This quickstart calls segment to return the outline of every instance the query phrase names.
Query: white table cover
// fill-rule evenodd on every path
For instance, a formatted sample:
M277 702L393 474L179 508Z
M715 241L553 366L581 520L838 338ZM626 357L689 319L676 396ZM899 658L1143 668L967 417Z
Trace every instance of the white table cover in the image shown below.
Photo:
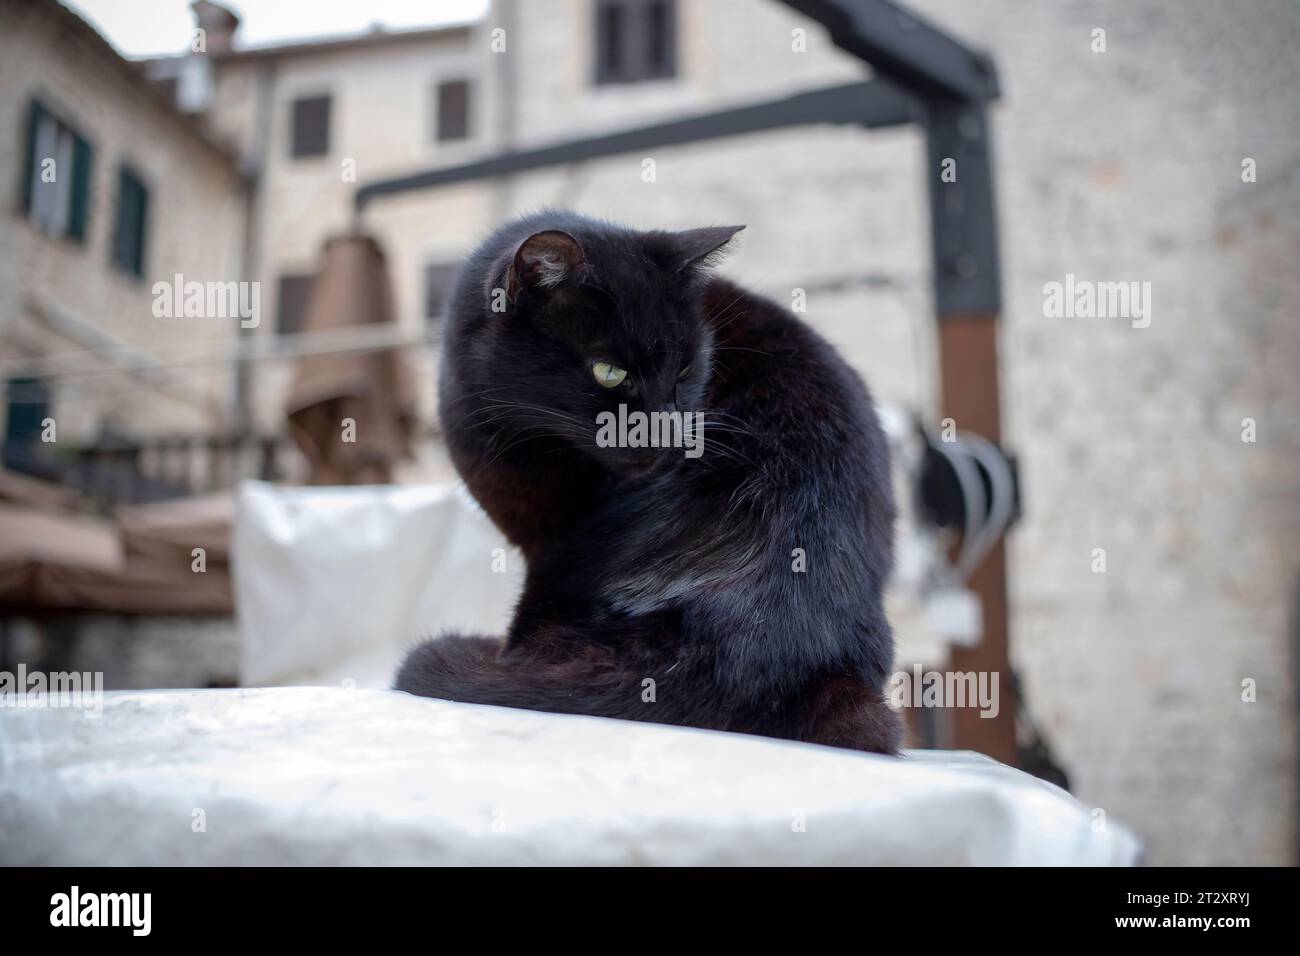
M12 864L117 865L214 864L741 864L1132 864L1139 851L1133 836L1114 824L1103 825L1064 791L975 754L914 751L901 760L732 734L436 701L383 690L296 687L238 690L110 692L98 719L72 709L0 708L0 863Z

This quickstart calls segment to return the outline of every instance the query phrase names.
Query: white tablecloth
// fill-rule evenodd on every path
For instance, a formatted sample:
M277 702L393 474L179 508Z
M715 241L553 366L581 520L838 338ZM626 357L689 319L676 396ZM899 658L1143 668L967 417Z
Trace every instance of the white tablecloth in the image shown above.
M1116 824L1102 825L1067 793L973 753L914 752L901 760L731 734L433 701L390 691L336 688L270 688L246 690L109 692L99 718L71 709L0 708L0 863L78 865L253 864L1131 864L1138 855L1136 840Z

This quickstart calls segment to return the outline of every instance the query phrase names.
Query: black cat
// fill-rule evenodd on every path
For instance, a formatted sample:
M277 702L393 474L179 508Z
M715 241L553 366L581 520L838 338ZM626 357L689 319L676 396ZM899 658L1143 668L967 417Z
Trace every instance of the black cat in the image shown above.
M864 384L827 342L780 306L710 274L706 267L741 227L640 232L569 213L544 211L504 226L469 256L452 293L441 376L440 414L453 461L479 503L527 559L526 585L507 638L448 636L416 646L397 672L396 689L436 698L735 731L889 753L899 746L899 720L882 698L893 646L881 594L891 567L893 506L887 446ZM692 447L606 447L599 430L621 412L703 413L703 425L662 434Z

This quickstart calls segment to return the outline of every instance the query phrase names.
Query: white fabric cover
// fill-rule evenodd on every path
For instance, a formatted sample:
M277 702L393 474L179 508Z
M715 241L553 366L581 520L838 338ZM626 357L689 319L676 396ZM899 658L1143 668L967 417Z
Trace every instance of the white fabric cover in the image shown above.
M278 487L262 482L244 482L239 489L232 556L232 566L241 643L240 684L246 686L293 683L347 683L357 686L388 686L404 650L421 639L449 631L504 634L522 585L523 559L505 540L459 482L414 486Z
M901 760L723 733L427 700L392 691L332 687L107 693L102 718L87 718L80 710L0 710L0 863L78 865L277 864L1132 864L1138 854L1134 838L1114 824L1095 830L1088 810L1053 786L971 753L916 752Z

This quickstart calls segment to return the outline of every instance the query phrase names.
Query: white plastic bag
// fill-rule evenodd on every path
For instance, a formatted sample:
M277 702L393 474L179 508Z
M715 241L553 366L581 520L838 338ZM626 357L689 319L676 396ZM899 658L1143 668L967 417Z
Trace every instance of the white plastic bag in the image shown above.
M386 686L403 652L420 639L448 630L502 635L509 621L522 583L523 561L458 482L419 486L279 487L261 482L245 482L240 486L231 559L241 643L240 676L242 685L355 682L357 686Z

